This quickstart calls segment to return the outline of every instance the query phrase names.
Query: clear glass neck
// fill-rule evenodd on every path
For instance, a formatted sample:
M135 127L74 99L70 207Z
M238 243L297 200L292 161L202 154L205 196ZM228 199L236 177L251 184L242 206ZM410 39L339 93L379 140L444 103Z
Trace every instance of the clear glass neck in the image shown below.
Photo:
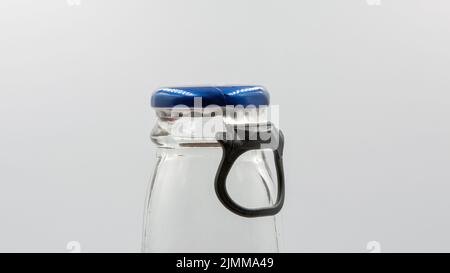
M216 139L217 134L226 132L226 126L233 125L239 125L238 126L267 124L269 120L268 117L269 112L267 107L238 108L234 107L217 107L213 108L203 108L199 109L191 108L156 108L156 112L158 119L156 124L152 131L151 136L152 141L160 147L165 148L200 147L217 147L219 145Z

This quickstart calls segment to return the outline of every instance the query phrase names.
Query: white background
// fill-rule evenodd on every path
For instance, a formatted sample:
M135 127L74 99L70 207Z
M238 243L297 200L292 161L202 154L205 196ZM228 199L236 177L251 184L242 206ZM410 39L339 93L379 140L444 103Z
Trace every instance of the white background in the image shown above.
M281 125L286 137L285 165L287 184L287 198L282 218L284 226L284 251L297 252L313 251L366 252L367 241L380 241L382 251L450 251L450 198L450 92L450 2L434 0L267 1L259 0L163 0L153 1L79 0L22 0L1 0L0 5L0 252L67 252L66 245L69 241L80 241L83 252L134 252L140 250L142 215L146 187L152 172L155 150L148 137L155 120L148 101L152 91L161 86L228 83L265 85L272 94L272 103L280 106Z

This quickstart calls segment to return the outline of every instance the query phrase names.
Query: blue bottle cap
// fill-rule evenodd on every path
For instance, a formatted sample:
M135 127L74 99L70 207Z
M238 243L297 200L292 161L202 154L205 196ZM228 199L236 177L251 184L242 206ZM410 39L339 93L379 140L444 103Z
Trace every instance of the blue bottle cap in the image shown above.
M241 105L245 107L252 105L257 107L269 105L270 99L269 94L265 88L261 86L251 85L247 85L243 86L202 86L182 87L162 88L155 91L151 98L151 106L157 108L171 108L175 106L183 105L190 108L194 106L194 98L201 98L201 107L205 107L210 105L223 106L232 106Z

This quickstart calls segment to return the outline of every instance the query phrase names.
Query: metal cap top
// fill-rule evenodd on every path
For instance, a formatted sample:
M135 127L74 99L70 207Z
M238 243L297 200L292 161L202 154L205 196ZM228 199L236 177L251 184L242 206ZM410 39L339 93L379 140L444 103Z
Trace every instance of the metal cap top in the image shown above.
M241 105L245 107L253 104L256 107L269 105L270 101L269 93L267 91L264 87L255 85L240 85L238 86L202 86L176 87L162 88L155 91L151 98L151 106L157 108L171 108L175 106L179 106L194 107L194 98L201 98L201 107L205 107L209 105L224 106L231 106Z

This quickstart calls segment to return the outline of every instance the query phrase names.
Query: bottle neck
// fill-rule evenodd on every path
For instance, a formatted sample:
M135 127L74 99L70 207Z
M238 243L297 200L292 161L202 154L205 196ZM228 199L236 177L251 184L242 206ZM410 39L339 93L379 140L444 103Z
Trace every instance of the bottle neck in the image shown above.
M151 136L152 141L160 147L165 148L205 147L219 147L216 136L226 131L226 127L230 125L251 125L266 124L268 121L268 111L267 107L251 108L232 108L228 109L226 108L204 108L200 109L188 108L156 108L157 121L155 126L152 131Z

